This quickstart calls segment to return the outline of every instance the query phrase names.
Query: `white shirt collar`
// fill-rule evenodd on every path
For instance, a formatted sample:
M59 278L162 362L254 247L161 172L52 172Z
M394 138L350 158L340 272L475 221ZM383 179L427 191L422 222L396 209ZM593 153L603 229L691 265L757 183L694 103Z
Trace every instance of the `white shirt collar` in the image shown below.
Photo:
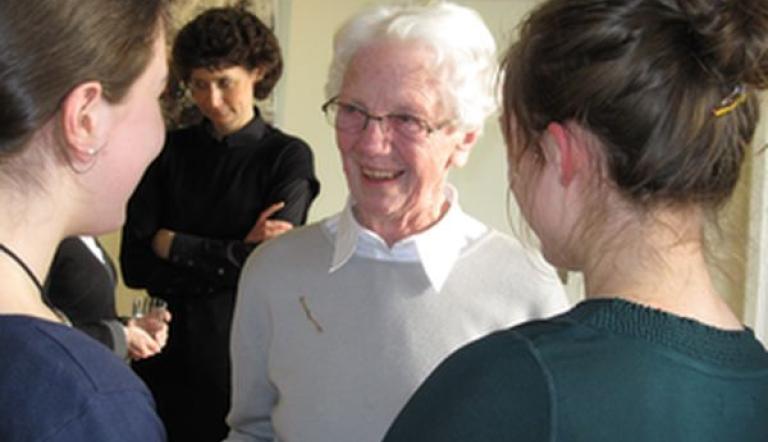
M104 264L106 264L106 260L104 256L103 252L99 246L98 246L94 237L88 236L79 236L79 238L87 247L96 258Z
M439 291L445 283L452 268L467 245L488 231L488 227L463 212L460 208L456 189L449 185L444 189L450 206L442 219L428 229L400 240L390 248L382 238L374 232L360 225L354 217L352 209L354 202L349 198L342 212L326 220L325 225L335 239L333 257L329 273L333 273L344 265L354 255L382 261L407 262L421 262L427 276L434 289Z

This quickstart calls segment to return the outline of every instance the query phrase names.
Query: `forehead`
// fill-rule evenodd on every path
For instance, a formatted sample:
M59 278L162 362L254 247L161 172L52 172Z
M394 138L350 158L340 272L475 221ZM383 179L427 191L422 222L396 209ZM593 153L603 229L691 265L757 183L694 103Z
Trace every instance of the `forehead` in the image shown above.
M190 76L190 80L195 81L215 81L221 79L246 78L249 74L247 70L241 66L230 66L232 67L227 67L211 69L207 68L196 68L191 71Z
M374 111L392 111L405 110L435 113L440 111L442 100L442 81L436 68L434 51L427 45L411 41L384 41L361 47L352 58L344 75L340 94L344 100L362 104Z

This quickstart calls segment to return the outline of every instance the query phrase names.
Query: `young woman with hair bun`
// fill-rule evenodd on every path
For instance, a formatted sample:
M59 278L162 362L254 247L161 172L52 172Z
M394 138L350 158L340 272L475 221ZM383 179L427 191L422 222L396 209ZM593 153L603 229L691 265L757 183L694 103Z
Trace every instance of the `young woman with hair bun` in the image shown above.
M386 441L436 440L445 441L768 441L768 353L717 292L708 269L703 229L708 220L731 197L760 116L757 92L768 86L768 5L765 1L633 0L549 0L537 7L521 28L521 37L506 53L502 120L508 148L510 186L526 219L539 238L544 255L553 265L585 273L587 299L565 314L495 333L462 349L444 361L413 396L388 433Z

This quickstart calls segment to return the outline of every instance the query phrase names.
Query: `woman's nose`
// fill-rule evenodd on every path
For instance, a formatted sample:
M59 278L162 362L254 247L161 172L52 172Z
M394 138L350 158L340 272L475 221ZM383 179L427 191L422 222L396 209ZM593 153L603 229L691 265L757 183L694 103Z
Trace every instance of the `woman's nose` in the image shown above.
M222 101L221 92L218 88L212 87L208 90L207 99L208 104L211 108L215 108L219 107Z
M391 148L392 136L392 132L386 123L386 119L369 119L365 128L359 134L358 140L355 144L357 148L371 154L379 154L388 152Z

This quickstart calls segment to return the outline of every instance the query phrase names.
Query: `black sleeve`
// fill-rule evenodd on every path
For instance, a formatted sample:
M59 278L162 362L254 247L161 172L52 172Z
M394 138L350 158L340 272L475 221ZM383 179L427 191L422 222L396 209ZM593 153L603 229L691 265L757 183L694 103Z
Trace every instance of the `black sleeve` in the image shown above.
M273 202L285 202L285 207L275 214L274 218L291 222L294 226L305 225L310 205L318 194L320 186L314 172L314 162L312 152L308 146L299 140L295 140L282 149L274 167L272 175L274 177L269 200Z
M59 244L45 282L44 292L49 302L67 316L73 326L106 346L122 357L126 354L125 336L115 310L114 299L115 283L111 258L103 249L105 262L101 262L78 237L68 237Z
M282 147L270 174L270 188L265 209L276 202L285 202L285 207L273 215L270 219L278 219L290 222L295 226L304 225L307 219L309 207L319 192L319 181L315 178L312 152L309 147L297 139ZM184 267L223 287L235 288L243 265L249 254L259 244L247 243L241 240L227 240L203 237L177 231L171 249L170 260L173 264Z
M118 357L125 358L127 354L127 346L125 333L122 329L123 325L118 319L112 320L104 320L96 322L72 322L74 327L100 342L112 350Z
M399 415L385 437L384 442L429 441L454 442L488 442L499 441L538 442L550 440L551 422L549 376L526 340L497 334L480 340L458 351L444 361L416 392Z
M122 231L120 254L119 259L125 284L134 288L144 288L153 293L174 293L195 292L199 290L200 278L193 272L177 266L157 256L152 249L152 240L156 232L163 227L160 222L163 201L162 190L165 158L164 151L149 167L128 203L126 221Z

